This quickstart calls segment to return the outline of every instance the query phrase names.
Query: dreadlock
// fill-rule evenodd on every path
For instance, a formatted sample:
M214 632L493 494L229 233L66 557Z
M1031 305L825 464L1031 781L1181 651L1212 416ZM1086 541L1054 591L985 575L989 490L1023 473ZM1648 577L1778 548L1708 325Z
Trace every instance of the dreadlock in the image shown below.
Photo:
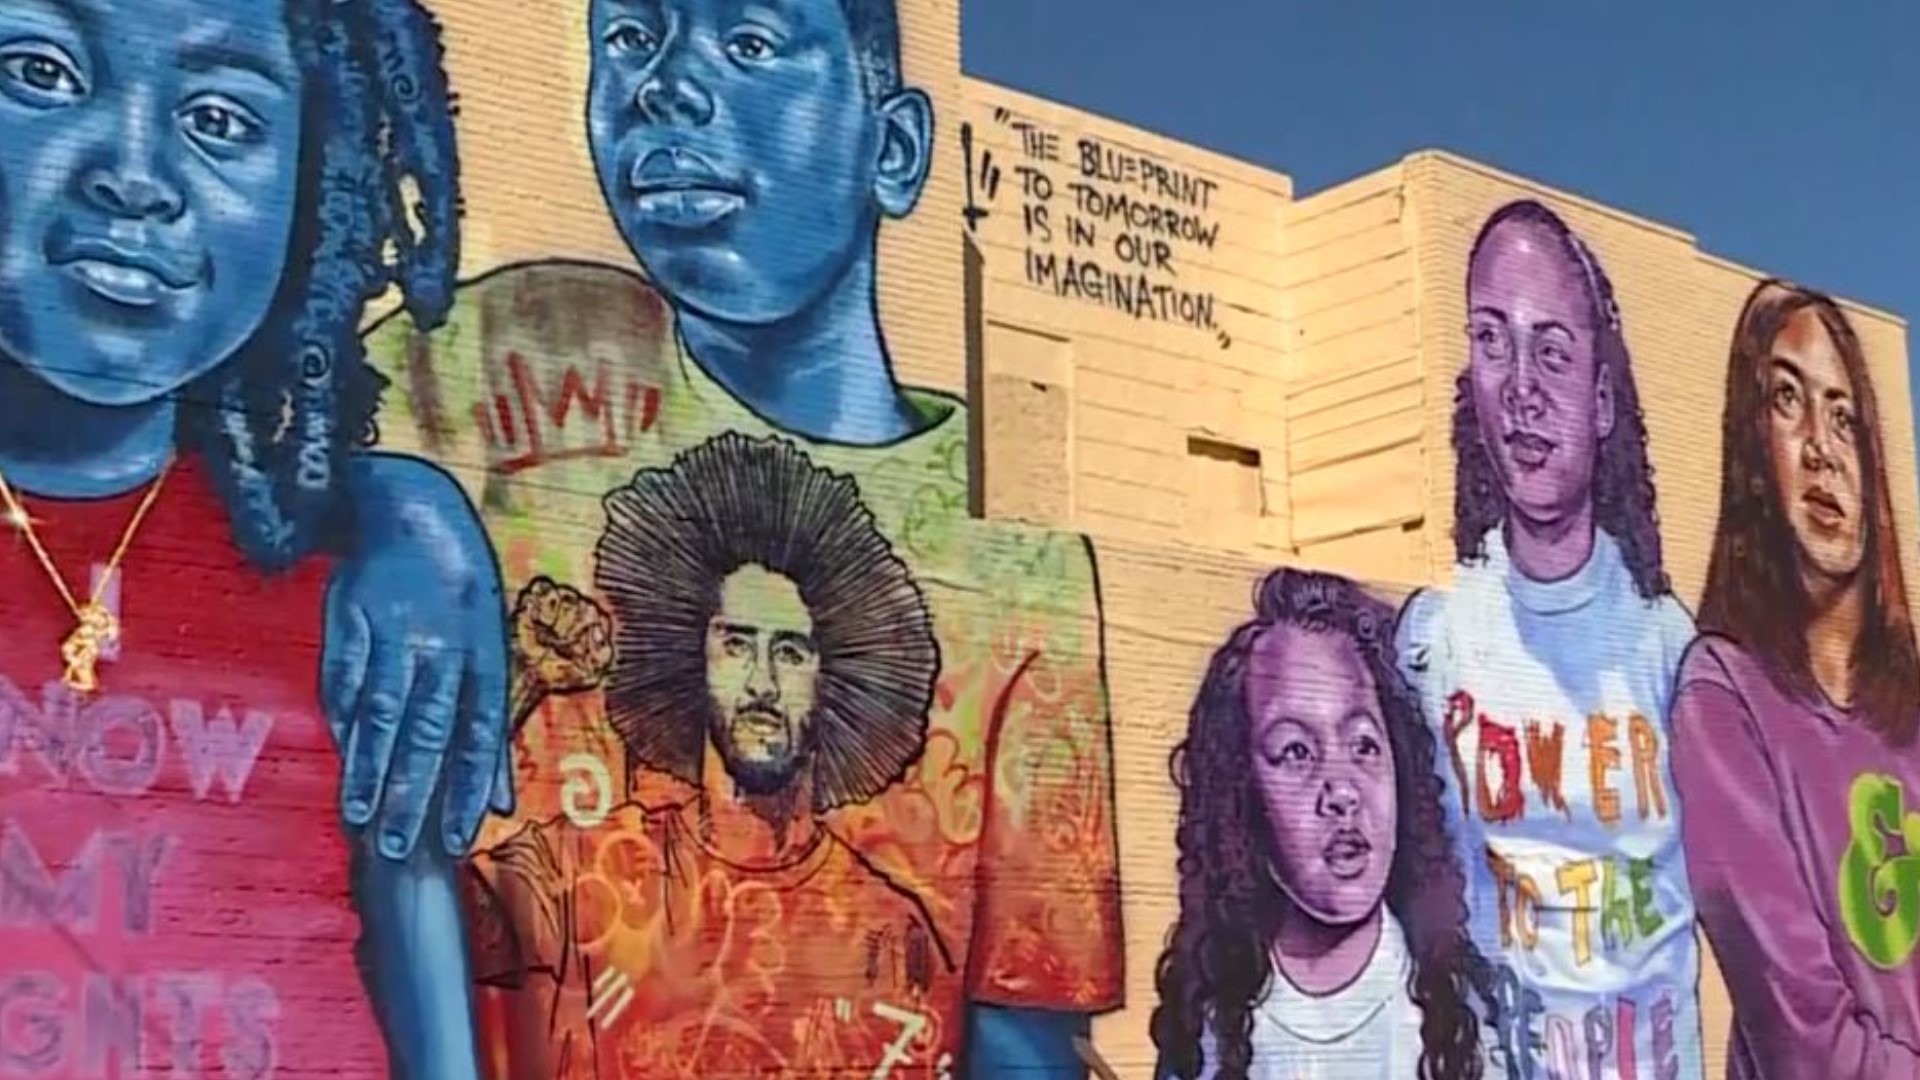
M442 323L450 306L458 261L459 198L452 98L444 75L438 25L416 0L285 0L290 33L306 85L299 199L288 270L268 323L236 360L214 371L189 395L202 407L182 409L182 443L203 453L230 508L231 527L238 546L262 569L281 570L315 551L346 525L338 478L351 454L374 439L373 416L383 381L367 363L359 332L366 303L396 284L416 325L429 329Z

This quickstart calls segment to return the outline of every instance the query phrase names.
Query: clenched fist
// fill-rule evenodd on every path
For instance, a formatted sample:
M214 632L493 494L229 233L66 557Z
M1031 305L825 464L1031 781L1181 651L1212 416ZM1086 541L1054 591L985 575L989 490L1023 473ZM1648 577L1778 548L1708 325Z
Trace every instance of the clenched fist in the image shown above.
M517 730L547 696L578 693L598 688L610 672L614 657L612 618L596 601L574 588L542 576L534 579L520 593L513 614L512 658L513 662L512 705L513 726Z

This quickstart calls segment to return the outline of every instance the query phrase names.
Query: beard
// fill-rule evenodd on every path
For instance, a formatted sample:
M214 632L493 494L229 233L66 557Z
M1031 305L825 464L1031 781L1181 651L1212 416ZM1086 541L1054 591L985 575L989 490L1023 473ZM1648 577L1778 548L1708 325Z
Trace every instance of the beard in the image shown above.
M802 727L784 712L762 709L733 710L723 713L716 708L710 722L710 736L728 774L744 793L755 796L774 795L792 786L810 752L809 728Z

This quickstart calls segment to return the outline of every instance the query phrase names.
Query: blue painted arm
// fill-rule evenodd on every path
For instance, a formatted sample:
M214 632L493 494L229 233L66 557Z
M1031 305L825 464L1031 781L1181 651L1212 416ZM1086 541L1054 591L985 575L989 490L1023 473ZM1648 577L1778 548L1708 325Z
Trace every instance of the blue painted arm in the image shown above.
M350 478L355 517L354 541L341 554L328 588L322 688L326 711L343 759L342 814L351 827L368 829L385 857L406 860L424 831L446 855L465 855L487 811L510 812L513 802L507 727L507 628L501 576L480 519L453 477L421 458L365 452L355 457ZM428 806L437 791L445 791L442 809L429 821Z
M458 892L459 863L434 844L421 844L404 862L375 853L370 834L354 844L354 894L363 929L357 955L363 982L385 1035L392 1080L480 1080L468 954Z
M1086 1080L1089 1071L1074 1047L1074 1037L1089 1037L1092 1020L1085 1014L1033 1009L1003 1008L975 1003L968 1005L965 1074L966 1080L1003 1080L1008 1077L1018 1077L1022 1080Z

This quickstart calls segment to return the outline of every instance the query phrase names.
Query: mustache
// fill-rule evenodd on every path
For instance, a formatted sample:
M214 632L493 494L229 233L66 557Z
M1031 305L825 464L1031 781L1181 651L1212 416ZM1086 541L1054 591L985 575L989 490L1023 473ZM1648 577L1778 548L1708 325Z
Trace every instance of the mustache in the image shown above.
M730 712L728 718L730 722L737 722L741 720L758 720L769 723L783 725L788 721L787 711L774 706L756 704L736 708Z

